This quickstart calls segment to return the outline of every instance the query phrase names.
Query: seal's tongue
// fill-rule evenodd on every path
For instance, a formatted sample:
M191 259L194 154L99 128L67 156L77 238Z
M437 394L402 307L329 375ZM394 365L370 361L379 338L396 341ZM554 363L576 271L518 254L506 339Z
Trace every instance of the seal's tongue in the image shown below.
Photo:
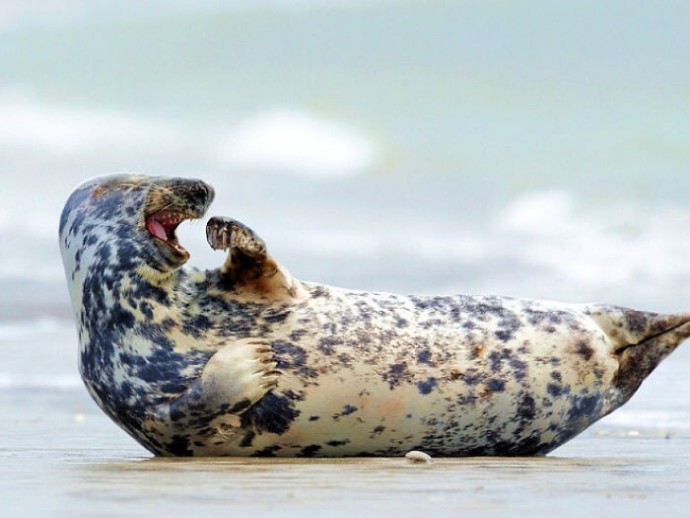
M147 230L155 237L169 243L176 243L175 230L180 223L186 219L182 214L165 209L150 215L146 219Z
M153 218L149 218L147 222L147 227L150 233L156 237L167 242L168 238L167 233L165 228L160 222Z

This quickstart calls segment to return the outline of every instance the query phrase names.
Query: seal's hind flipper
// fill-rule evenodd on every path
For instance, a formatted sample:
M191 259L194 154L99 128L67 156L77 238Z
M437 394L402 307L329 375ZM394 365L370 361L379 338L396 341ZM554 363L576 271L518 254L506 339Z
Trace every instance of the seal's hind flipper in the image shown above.
M208 244L215 250L228 250L228 256L220 271L223 277L232 289L247 292L255 292L270 298L296 298L300 291L298 284L267 252L266 243L252 229L240 222L231 218L221 217L212 217L207 224L206 231Z
M627 401L639 387L644 379L672 352L684 341L690 337L690 313L683 313L667 315L640 311L624 308L599 304L587 306L586 312L600 327L607 337L611 345L611 352L618 360L619 366L612 383L620 392L615 408Z

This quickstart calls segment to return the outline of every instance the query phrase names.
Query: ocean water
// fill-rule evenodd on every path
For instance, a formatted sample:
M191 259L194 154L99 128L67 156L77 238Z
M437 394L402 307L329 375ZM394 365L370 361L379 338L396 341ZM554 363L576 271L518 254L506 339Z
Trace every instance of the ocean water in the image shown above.
M0 393L6 414L12 401L26 401L26 412L45 415L40 396L60 397L63 415L101 418L85 397L76 369L76 339L57 244L58 213L73 187L91 176L126 171L204 178L218 193L210 214L231 216L253 227L266 241L271 251L297 278L357 288L408 293L486 293L577 302L600 301L656 311L690 310L690 95L689 3L680 1L478 2L285 0L243 2L137 1L34 0L0 6L0 158ZM604 437L613 457L630 453L629 435L690 437L689 380L690 350L677 350L649 379L631 403L596 426L587 440ZM185 224L178 232L197 267L215 267L224 258L206 245L203 223ZM98 437L121 434L103 418ZM687 441L676 442L687 457Z

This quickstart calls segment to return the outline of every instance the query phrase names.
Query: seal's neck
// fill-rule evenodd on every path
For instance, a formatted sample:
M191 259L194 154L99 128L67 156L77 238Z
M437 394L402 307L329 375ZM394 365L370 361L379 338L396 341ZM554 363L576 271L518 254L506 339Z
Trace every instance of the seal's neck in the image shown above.
M171 282L177 276L178 270L161 271L150 266L147 264L143 263L137 267L135 274L141 277L142 280L156 286L159 285Z

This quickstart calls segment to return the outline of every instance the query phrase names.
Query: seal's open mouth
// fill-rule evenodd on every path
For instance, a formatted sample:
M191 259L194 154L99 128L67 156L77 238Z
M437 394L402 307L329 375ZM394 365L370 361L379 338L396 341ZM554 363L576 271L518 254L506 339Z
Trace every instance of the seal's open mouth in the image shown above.
M153 181L147 194L143 209L143 220L138 228L143 231L143 227L155 248L148 249L152 254L153 265L158 269L165 272L178 268L190 258L189 252L180 244L176 234L177 227L185 220L195 220L203 217L214 197L214 191L211 186L199 180L189 179L171 178L173 179L157 179Z
M146 228L153 237L169 246L173 250L181 256L187 256L190 254L180 244L175 233L179 224L188 219L193 219L192 217L179 212L165 209L146 216Z

